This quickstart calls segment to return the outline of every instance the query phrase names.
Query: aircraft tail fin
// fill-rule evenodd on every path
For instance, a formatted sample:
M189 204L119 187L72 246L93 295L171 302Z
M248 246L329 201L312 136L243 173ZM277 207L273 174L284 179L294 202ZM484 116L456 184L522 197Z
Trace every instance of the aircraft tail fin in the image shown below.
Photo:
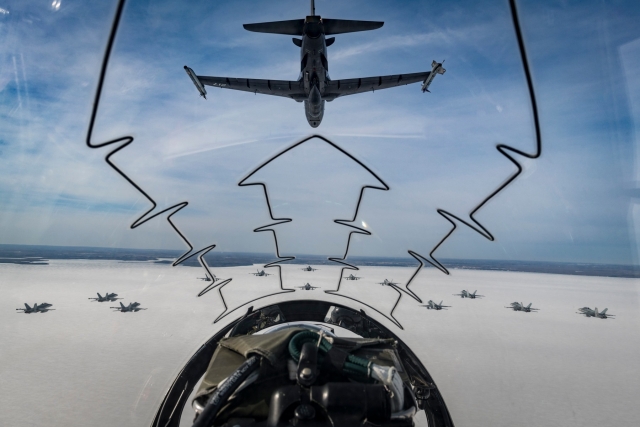
M125 307L121 301L120 304L121 308L125 308Z
M24 303L24 306L29 310L32 308L26 303Z
M302 36L305 20L303 19L296 19L294 20L278 21L247 24L242 25L246 30L254 32L277 34Z

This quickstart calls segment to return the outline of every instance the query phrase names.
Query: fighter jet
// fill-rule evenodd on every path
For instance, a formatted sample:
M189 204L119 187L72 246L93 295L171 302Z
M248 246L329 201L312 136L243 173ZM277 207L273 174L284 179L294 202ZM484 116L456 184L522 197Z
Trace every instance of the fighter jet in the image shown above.
M306 283L306 284L302 286L298 286L297 288L304 290L313 290L318 288L313 286L312 286L308 283Z
M393 286L398 285L400 284L392 281L393 280L389 281L389 280L385 278L383 282L376 283L385 286Z
M303 271L307 271L312 272L310 271L315 271L318 269L312 268L310 265L304 268L302 268Z
M429 300L426 305L422 305L428 309L441 310L444 308L447 308L451 306L444 306L442 301L438 304L433 301L434 300Z
M592 310L592 309L588 307L584 307L579 309L578 310L577 314L581 314L586 316L587 317L594 317L604 319L611 318L615 317L615 315L607 314L608 307L607 309L606 307L603 311L599 312L597 308L596 306L596 308Z
M267 273L263 270L257 270L257 272L255 273L249 273L251 274L262 277L263 276L268 276L272 274Z
M355 276L352 274L348 275L350 276L345 276L343 277L347 280L358 280L362 278L360 277Z
M146 308L140 308L140 303L136 302L133 302L126 306L121 303L119 307L109 307L111 308L121 312L136 312L142 310L146 310Z
M115 293L110 293L106 292L105 296L101 296L101 294L97 292L98 297L88 298L88 299L100 302L107 302L105 301L113 302L117 300L123 298L115 298L119 295Z
M28 314L33 313L44 313L48 311L54 310L56 309L51 309L52 304L50 304L45 302L40 304L35 303L33 307L31 307L26 303L24 303L25 308L21 308L15 309L18 311L23 311L23 312Z
M440 62L432 61L432 70L417 73L336 80L331 80L328 73L329 68L327 50L335 41L335 37L325 37L338 34L373 30L383 27L384 21L368 21L329 19L315 14L315 0L311 0L311 14L304 19L244 24L246 30L254 32L299 36L292 39L294 44L300 48L300 73L298 79L293 81L204 76L198 75L185 64L184 68L202 97L206 98L207 93L204 86L209 86L285 97L304 103L306 118L311 127L315 128L320 125L324 113L325 101L330 102L339 97L394 87L413 83L422 82L421 92L426 92L436 75L446 73Z
M504 308L510 308L514 310L515 311L520 311L527 312L538 311L539 309L531 307L532 303L526 306L521 302L520 303L516 302L514 302Z
M214 283L221 279L217 278L213 273L211 278L207 276L205 277L198 277L198 279L209 282L209 281L213 281Z
M477 295L477 290L472 293L469 292L465 290L462 290L461 293L457 294L452 294L455 296L459 296L462 298L469 298L473 299L483 297L483 295Z

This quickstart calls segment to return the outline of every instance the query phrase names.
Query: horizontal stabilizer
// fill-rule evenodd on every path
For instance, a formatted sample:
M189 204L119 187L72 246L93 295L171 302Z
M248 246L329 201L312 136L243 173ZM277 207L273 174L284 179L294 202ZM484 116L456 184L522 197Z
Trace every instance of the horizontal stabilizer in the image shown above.
M330 35L363 31L374 30L380 28L384 25L384 22L376 21L340 20L342 19L322 19L325 35Z
M243 26L246 30L254 32L267 33L290 35L295 35L299 36L303 35L304 19L297 19L295 20L279 21L248 24L244 24Z

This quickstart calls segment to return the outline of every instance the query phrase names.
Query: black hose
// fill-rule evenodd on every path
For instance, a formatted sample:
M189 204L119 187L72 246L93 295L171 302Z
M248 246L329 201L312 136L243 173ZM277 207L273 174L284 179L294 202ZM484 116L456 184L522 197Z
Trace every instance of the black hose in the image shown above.
M231 375L224 382L221 387L217 388L209 399L205 408L195 421L192 427L211 427L219 411L229 398L235 391L247 378L250 374L259 368L259 364L260 358L257 356L253 356L248 359Z

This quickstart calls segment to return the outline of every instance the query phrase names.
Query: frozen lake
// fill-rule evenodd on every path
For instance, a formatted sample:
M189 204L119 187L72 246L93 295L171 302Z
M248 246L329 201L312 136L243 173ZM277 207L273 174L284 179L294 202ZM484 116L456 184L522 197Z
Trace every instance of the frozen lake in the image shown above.
M307 282L322 289L280 294L251 303L257 308L277 301L309 298L333 301L365 311L398 334L421 359L441 391L456 426L538 426L635 425L640 416L637 400L640 395L640 288L638 279L466 270L453 270L449 277L433 269L423 269L410 287L425 303L430 299L452 307L445 311L426 310L419 302L403 296L394 314L405 330L401 330L369 307L388 313L399 295L393 289L375 284L386 278L405 284L415 269L400 267L364 267L355 273L362 280L342 282L341 293L364 301L368 306L322 291L336 288L340 267L318 266L315 272L306 272L298 265L282 268L283 285L300 286ZM246 305L213 325L224 309L216 289L199 298L195 297L208 283L196 279L203 276L203 269L134 262L71 260L52 260L47 266L0 264L0 286L4 294L0 301L0 425L39 425L149 426L169 386L191 355L222 326L245 313ZM230 309L258 296L280 291L278 269L266 269L273 276L257 277L250 273L263 266L218 268L213 272L222 279L234 278L222 291ZM136 300L147 310L136 313L118 313L108 309L115 303L98 303L86 299L107 292L117 292L125 304ZM582 306L608 308L617 318L610 320L586 318L575 313ZM56 310L43 314L24 315L14 309L45 300ZM514 312L503 307L516 300L540 309L537 313ZM466 288L486 297L470 301L451 295Z

